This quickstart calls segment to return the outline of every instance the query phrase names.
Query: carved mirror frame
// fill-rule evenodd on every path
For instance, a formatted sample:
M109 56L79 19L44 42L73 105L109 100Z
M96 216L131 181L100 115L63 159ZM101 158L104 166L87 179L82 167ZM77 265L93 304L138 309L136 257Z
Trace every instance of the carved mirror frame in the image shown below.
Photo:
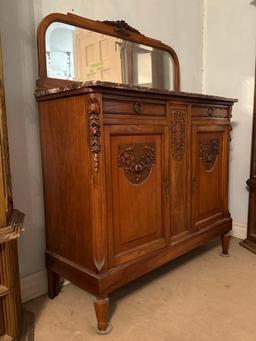
M81 83L80 81L66 80L47 77L46 50L45 38L47 29L49 25L55 22L58 22L71 25L103 34L127 40L136 43L141 44L166 51L171 55L173 61L174 71L174 82L173 87L174 91L180 91L180 72L179 61L176 52L169 46L158 40L150 38L142 34L137 30L128 25L125 21L121 20L115 21L95 21L70 13L64 14L58 13L54 13L45 17L38 26L37 36L38 56L38 66L39 78L37 81L37 88L48 88L53 86L66 85L74 83Z

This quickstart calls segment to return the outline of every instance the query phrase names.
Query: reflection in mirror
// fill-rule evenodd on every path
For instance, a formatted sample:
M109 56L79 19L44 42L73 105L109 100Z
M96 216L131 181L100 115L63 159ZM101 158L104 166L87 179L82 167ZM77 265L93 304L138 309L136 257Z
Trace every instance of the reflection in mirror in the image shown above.
M79 81L88 81L95 80L156 88L169 90L173 90L173 67L171 55L166 51L151 47L131 42L123 39L110 36L58 22L50 24L46 32L46 49L47 77L52 78L65 79Z

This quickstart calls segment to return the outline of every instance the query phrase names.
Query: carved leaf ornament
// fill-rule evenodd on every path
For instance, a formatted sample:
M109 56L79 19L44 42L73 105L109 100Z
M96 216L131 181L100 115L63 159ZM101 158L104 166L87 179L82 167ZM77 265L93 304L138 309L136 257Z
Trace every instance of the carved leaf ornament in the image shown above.
M147 143L145 144L140 143L136 144L122 144L118 146L119 150L118 153L118 164L119 168L123 168L125 174L129 182L134 184L138 184L142 182L149 176L152 166L155 162L156 150L155 143Z
M89 138L90 148L93 158L94 166L94 170L97 174L99 168L100 150L101 152L100 137L101 134L100 129L100 121L99 123L100 107L99 102L94 98L90 98L88 102L89 127Z
M171 125L171 142L172 158L176 161L180 161L183 159L185 148L185 120L184 113L181 111L177 110L173 112L173 119Z

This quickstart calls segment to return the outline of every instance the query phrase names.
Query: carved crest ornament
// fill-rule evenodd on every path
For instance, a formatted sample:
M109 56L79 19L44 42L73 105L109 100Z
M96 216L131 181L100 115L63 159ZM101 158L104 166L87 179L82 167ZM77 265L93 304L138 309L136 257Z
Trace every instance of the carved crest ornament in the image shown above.
M89 128L89 137L90 149L92 154L94 165L93 165L95 173L97 173L99 168L99 163L101 147L100 142L100 135L101 135L99 118L100 114L100 105L97 99L95 98L90 98L88 102L88 106Z
M176 161L180 161L183 159L185 148L185 115L183 111L179 110L173 110L172 112L172 116L173 118L171 124L171 148L172 158Z
M219 153L219 140L215 139L212 139L212 140L201 142L199 148L199 156L200 158L203 162L204 166L208 171L212 169L215 163L217 156Z
M136 29L127 24L124 20L121 20L113 21L106 20L102 22L108 25L114 27L114 31L118 34L122 35L123 36L129 36L131 32L134 33L140 34L140 32Z
M155 162L156 150L155 143L139 143L135 144L122 144L118 146L118 164L119 168L123 168L125 174L129 182L134 184L138 184L142 182L149 176L152 166Z

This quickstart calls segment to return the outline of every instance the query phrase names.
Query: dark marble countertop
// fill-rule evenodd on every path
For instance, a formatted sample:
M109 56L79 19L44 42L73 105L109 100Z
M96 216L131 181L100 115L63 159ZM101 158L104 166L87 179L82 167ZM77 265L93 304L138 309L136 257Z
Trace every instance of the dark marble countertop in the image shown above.
M84 92L95 92L95 88L117 89L134 91L139 92L143 92L173 96L178 97L183 97L203 99L224 101L233 103L238 101L237 99L218 96L193 93L184 92L180 91L172 91L161 89L152 88L139 86L133 86L125 84L99 81L88 81L84 82L73 82L64 86L48 88L49 89L43 89L37 88L34 95L38 98L45 96L53 95L76 90L80 90L84 89Z

